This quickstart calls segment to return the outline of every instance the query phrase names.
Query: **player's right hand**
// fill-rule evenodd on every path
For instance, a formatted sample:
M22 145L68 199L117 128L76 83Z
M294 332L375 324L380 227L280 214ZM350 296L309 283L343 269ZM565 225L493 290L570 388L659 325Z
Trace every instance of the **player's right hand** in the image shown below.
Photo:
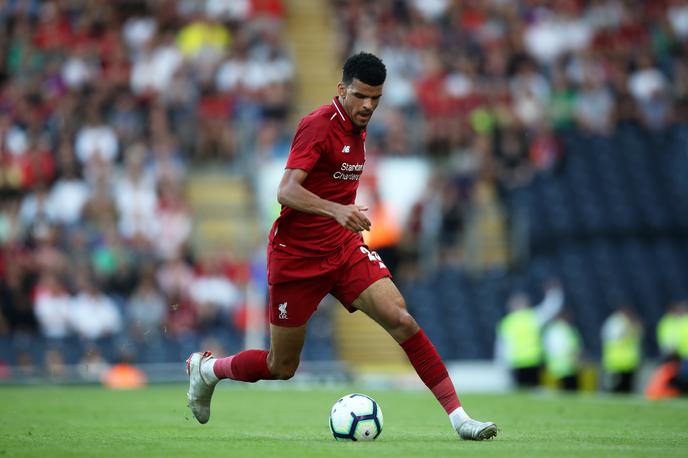
M359 205L343 205L338 207L335 216L335 220L346 229L355 232L360 232L370 230L371 224L370 220L362 213L368 210L368 207Z

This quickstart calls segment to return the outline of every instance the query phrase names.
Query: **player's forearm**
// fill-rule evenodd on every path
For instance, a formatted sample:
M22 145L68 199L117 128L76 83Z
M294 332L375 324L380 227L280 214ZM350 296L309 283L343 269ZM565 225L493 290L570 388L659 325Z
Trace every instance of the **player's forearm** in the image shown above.
M340 204L327 200L321 198L309 191L299 184L291 183L280 188L278 194L278 201L280 204L299 211L312 214L334 218L335 214L335 207Z

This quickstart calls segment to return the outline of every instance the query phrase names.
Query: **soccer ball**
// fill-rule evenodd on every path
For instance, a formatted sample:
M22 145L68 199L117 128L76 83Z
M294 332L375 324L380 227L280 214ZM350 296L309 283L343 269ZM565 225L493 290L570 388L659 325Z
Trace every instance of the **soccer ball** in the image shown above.
M330 415L330 429L333 435L336 440L364 441L371 441L377 438L382 431L383 421L383 414L377 402L369 396L363 394L353 393L340 398L332 407Z

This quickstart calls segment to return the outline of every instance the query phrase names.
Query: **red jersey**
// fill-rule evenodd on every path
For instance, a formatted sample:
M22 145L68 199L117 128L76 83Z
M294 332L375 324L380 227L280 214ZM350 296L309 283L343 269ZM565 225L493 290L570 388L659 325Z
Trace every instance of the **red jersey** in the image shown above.
M323 199L346 205L354 204L360 176L363 172L365 161L365 151L364 144L366 132L353 124L336 97L331 104L322 106L302 119L297 129L285 168L305 170L308 174L301 186ZM270 233L270 244L272 249L295 255L312 257L325 255L352 241L362 241L362 235L346 229L332 218L305 213L282 205L281 214L274 223Z

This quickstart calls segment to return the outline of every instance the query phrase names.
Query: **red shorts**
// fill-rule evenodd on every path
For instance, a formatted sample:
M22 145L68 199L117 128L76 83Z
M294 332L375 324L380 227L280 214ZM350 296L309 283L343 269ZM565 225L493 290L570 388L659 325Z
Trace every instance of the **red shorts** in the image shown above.
M300 257L268 248L268 273L270 322L275 325L293 327L302 325L307 322L325 296L329 293L339 300L350 312L356 311L352 304L366 288L381 278L392 276L377 253L371 251L361 242L345 245L328 257Z

